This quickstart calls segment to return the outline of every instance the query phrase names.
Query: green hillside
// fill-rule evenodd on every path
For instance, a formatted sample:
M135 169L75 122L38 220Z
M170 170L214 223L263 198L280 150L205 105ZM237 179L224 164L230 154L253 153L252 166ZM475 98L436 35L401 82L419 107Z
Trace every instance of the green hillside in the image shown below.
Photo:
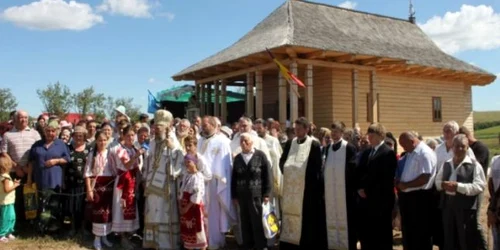
M474 123L481 122L487 122L496 121L500 121L500 111L474 111L473 114L474 119Z
M494 126L496 127L492 127L485 129L479 130L474 132L475 137L479 140L486 144L490 150L490 157L491 157L497 154L500 154L500 145L499 138L500 130L500 126Z

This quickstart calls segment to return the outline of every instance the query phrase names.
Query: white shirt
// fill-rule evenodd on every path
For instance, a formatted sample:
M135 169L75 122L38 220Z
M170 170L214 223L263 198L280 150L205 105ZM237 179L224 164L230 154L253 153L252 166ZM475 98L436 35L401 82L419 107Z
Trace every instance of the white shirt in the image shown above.
M488 177L492 179L493 184L495 192L499 187L500 185L500 155L496 155L498 156L494 156L491 160L490 168L488 170Z
M474 196L479 194L483 192L486 186L486 181L482 166L476 161L475 163L477 164L474 170L474 175L472 183L458 183L457 188L457 192L469 196ZM457 181L457 171L464 163L468 163L472 164L472 159L467 155L462 162L455 168L452 159L445 161L450 163L452 172L448 180L449 181ZM441 167L437 173L435 182L437 190L441 192L442 188L441 185L443 181L443 168ZM455 195L455 193L446 192L450 195Z
M248 163L251 159L252 158L255 151L255 149L253 149L248 153L244 153L242 152L241 154L246 165L247 164L248 166Z
M436 173L436 164L437 160L434 151L423 142L420 142L413 151L413 152L405 154L405 166L401 178L401 182L409 182L417 179L420 175L425 174L431 174L429 181L425 185L418 187L408 188L402 192L409 192L422 189L425 190L431 189L434 182L434 178Z
M451 147L449 151L448 152L446 146L446 142L442 143L436 147L435 151L437 159L437 171L439 171L441 167L444 163L445 162L453 158L454 155ZM474 154L471 148L469 147L467 154L472 160L476 159Z

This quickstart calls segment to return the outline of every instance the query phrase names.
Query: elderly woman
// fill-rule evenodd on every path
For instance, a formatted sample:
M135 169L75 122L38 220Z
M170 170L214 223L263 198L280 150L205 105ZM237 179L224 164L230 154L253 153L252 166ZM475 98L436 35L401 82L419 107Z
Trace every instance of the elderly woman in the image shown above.
M247 132L240 135L240 144L242 151L234 158L231 183L231 195L234 203L238 204L240 208L240 215L243 244L245 248L263 249L267 247L267 241L264 234L262 223L262 203L268 203L272 190L272 175L271 168L264 152L253 147L253 136Z
M71 230L70 235L73 235L81 228L83 219L83 213L85 205L85 192L84 169L90 149L86 142L86 138L87 130L81 126L76 126L73 135L73 143L69 145L70 161L66 166L64 178L65 184L65 192L71 195L68 200L67 209L66 213L71 219Z
M31 184L34 176L35 182L40 190L48 189L59 190L62 188L62 176L63 172L62 167L69 162L70 154L67 145L61 140L57 138L59 127L58 123L55 121L51 121L44 129L46 138L38 141L33 144L30 151L29 156L30 161L29 166L28 180L27 181L29 186Z
M55 192L59 193L63 187L63 167L70 161L70 154L67 145L61 140L57 138L59 127L58 121L52 121L44 128L45 138L34 143L30 149L27 182L27 186L32 184L33 176L38 190ZM51 217L55 217L55 221L51 219L41 221L39 229L43 231L48 230L53 231L58 229L62 212L56 207L44 207L45 204L56 204L60 202L51 200L61 198L56 196L52 197L49 193L42 192L39 196L39 213L45 210L51 214Z

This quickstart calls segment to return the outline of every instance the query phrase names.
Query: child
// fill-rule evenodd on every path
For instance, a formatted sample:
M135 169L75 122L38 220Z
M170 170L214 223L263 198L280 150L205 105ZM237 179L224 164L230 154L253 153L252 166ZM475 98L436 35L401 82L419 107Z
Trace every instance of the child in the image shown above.
M13 233L16 219L15 208L14 210L15 194L15 189L20 185L20 181L16 179L13 181L9 174L13 164L9 156L4 154L0 156L0 179L1 183L0 188L0 242L7 242L10 240L14 240L15 238L12 233Z
M181 224L181 238L184 243L184 247L187 249L200 249L204 250L207 246L206 227L204 219L204 211L203 198L205 190L204 178L197 168L198 159L196 155L189 153L184 157L184 164L186 168L186 171L183 177L179 195L180 201L179 209L181 216L180 220Z
M87 202L92 203L92 216L91 220L93 224L92 231L95 236L94 243L94 248L97 250L102 250L101 240L107 247L112 247L106 236L111 232L113 187L115 176L116 176L115 171L108 160L108 152L107 145L108 139L104 132L100 131L95 135L96 147L94 152L89 153L85 168L85 179L87 194Z

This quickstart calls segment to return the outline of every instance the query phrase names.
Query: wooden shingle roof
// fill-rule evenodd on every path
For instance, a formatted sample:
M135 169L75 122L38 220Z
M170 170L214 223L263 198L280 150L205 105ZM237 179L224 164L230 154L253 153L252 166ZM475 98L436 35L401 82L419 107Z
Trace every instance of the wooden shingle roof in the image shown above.
M237 42L225 49L181 71L173 76L174 80L186 79L186 75L211 67L243 58L253 54L262 52L267 48L271 49L292 46L360 55L364 55L403 60L410 65L418 65L461 72L465 72L482 76L480 85L493 82L496 76L473 65L469 64L443 52L417 25L405 20L357 11L323 4L292 0L284 3Z

